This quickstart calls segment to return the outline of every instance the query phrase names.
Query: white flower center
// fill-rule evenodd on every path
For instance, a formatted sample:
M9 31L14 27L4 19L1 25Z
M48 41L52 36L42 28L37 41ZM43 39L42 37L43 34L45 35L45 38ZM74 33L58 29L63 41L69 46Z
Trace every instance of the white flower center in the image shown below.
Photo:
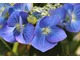
M51 29L50 31L50 28L46 27L42 29L42 33L46 35L50 33Z
M72 20L70 21L75 22L76 18L74 13L72 13Z
M16 24L16 28L19 32L21 29L21 27L19 23ZM23 27L25 26L23 25L22 25Z

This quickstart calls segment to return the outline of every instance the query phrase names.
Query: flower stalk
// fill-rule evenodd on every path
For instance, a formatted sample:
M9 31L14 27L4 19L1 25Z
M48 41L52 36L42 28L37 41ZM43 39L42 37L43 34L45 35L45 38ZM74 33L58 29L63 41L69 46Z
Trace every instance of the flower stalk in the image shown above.
M15 42L13 46L12 52L16 55L18 55L18 47L19 43L17 42Z

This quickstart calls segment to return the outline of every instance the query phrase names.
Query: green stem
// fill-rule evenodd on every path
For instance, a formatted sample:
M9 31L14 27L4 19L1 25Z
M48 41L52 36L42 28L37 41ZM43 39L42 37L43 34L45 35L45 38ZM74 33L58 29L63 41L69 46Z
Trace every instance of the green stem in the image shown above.
M64 51L64 47L62 42L61 41L62 51L62 55L66 55L64 54L65 52Z
M18 55L18 47L19 43L17 42L15 42L13 46L12 52L16 55Z
M0 39L6 47L10 50L11 50L10 46L1 38Z
M67 43L66 48L66 53L69 57L70 53L69 46Z

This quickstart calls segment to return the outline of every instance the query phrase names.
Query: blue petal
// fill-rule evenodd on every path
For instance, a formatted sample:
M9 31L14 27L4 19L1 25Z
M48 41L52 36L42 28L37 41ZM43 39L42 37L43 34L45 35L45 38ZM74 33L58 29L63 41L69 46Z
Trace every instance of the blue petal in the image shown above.
M50 9L48 12L50 16L52 16L54 12L54 9Z
M52 15L54 16L54 15L58 16L58 18L62 21L65 19L66 15L66 10L64 8L60 7L61 8L58 8L54 10Z
M19 13L21 12L18 11L16 11L12 13L8 19L7 24L8 22L8 25L12 27L13 26L15 26L19 21Z
M19 11L20 10L24 10L24 4L22 3L17 3L13 6L14 8L14 9Z
M47 35L46 38L49 42L53 43L57 42L56 43L61 41L65 39L67 36L65 32L64 33L64 29L63 31L62 29L55 26L53 26L52 28L51 26L51 30L50 34Z
M39 36L40 35L42 34L42 31L39 25L39 22L38 22L35 28L35 32L34 30L35 35Z
M32 40L34 35L34 26L31 24L27 24L24 28L23 32L20 32L22 33L18 36L16 38L17 41L23 44L27 44L31 43Z
M13 7L9 7L8 12L10 16L14 11L15 11Z
M0 30L0 35L5 41L10 42L16 42L16 41L14 37L13 30L14 32L15 27L10 27L6 25L4 25Z
M80 20L76 20L75 22L70 22L65 25L66 29L70 32L79 32L80 30Z
M72 4L68 3L67 3L63 5L63 8L66 9L67 12L70 12L68 11L72 12L74 8L74 6Z
M49 50L57 45L57 43L53 43L53 44L47 41L44 35L41 35L37 37L36 35L32 41L32 43L31 43L33 47L41 51L42 52L47 52L45 51Z
M20 43L24 44L28 44L29 43L25 41L27 40L25 40L23 35L21 33L20 35L16 37L16 40Z
M29 12L32 8L32 4L30 3L17 3L14 5L14 9L17 10L21 10Z
M40 20L39 24L41 28L45 27L54 26L52 25L57 25L60 21L58 17L56 16L49 16L51 17L46 16L44 17Z
M29 15L25 12L20 12L20 14L22 18L24 24L27 23L27 18Z
M74 11L73 11L77 20L80 20L80 4L75 4L74 7Z
M50 18L47 16L44 17L40 19L42 20L38 21L38 25L40 25L40 27L43 27L41 28L49 26L50 22ZM48 21L49 21L49 22L48 23Z
M22 21L23 23L27 23L27 18L28 14L26 12L16 11L12 13L9 18L7 22L9 26L15 26L18 22L19 24L19 18L21 15Z

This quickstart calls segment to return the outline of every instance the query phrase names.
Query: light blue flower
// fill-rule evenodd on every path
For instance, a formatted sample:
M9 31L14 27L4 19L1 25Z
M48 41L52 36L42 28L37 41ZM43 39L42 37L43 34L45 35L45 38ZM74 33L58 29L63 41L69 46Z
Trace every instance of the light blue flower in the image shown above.
M28 23L27 24L27 20L28 14L26 12L20 11L16 11L12 13L8 19L6 24L4 24L0 30L0 35L5 41L10 42L16 42L17 41L24 44L29 44L31 41L33 37L34 30L34 26L32 24Z
M47 52L45 51L49 50L57 45L57 43L63 40L67 37L66 33L63 31L65 30L63 30L56 25L60 22L58 21L60 21L58 17L56 16L52 16L48 17L50 16L46 16L44 17L40 20L38 22L35 29L35 35L33 39L31 44L32 44L33 47L41 51L42 52Z

